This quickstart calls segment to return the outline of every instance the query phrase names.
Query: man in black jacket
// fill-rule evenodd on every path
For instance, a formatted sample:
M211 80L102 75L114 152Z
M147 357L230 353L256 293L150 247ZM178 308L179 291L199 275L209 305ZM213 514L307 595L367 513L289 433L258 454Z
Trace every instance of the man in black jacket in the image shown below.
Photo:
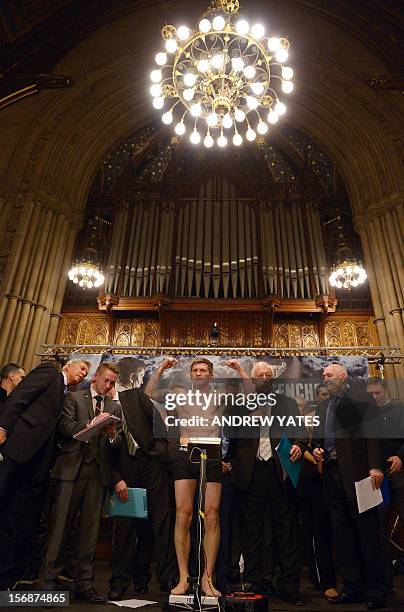
M367 380L367 390L371 395L379 411L380 422L380 434L383 453L391 497L391 504L394 514L399 516L402 523L404 526L404 406L399 402L390 399L386 380L379 377L372 377ZM404 554L401 554L396 562L400 572L404 572ZM387 541L387 547L389 547L389 541Z
M359 514L354 484L370 475L374 488L380 488L383 478L384 463L382 449L378 435L378 416L368 394L356 393L348 387L348 375L346 369L338 363L332 363L323 370L324 383L329 391L330 399L321 403L317 410L317 414L320 418L320 426L313 439L314 457L319 461L324 460L324 484L326 500L329 505L338 565L344 581L344 590L339 596L332 599L331 603L339 604L361 602L365 596L368 609L377 609L384 607L386 592L386 582L380 538L380 528L377 507Z
M114 487L117 496L123 501L128 500L128 487L138 487L147 489L147 496L149 517L152 523L158 562L158 577L162 587L168 590L174 583L177 574L177 570L171 526L168 480L166 465L168 457L168 445L165 427L158 412L151 401L145 394L135 388L119 393L119 399L122 410L122 430L120 434L120 444L111 449L113 467L116 473ZM137 520L123 518L114 520L112 571L108 599L112 601L121 599L126 591L133 576L137 529Z
M43 363L29 373L10 395L0 411L0 451L3 457L0 467L0 590L8 588L20 575L24 568L19 567L18 542L30 542L39 520L41 505L41 496L36 494L36 490L42 490L48 476L50 462L52 458L56 426L63 405L65 388L69 385L81 382L87 374L89 366L84 360L67 363L62 374L53 363ZM26 509L30 507L31 522L19 520Z
M252 427L239 432L234 431L230 434L238 436L234 441L234 456L232 462L233 481L241 491L241 503L245 521L245 556L244 581L251 583L252 588L259 591L262 578L262 561L264 545L264 530L266 506L269 502L272 514L273 530L279 565L277 588L281 597L293 605L305 605L298 593L301 569L301 561L298 546L298 515L297 498L289 477L285 480L276 448L282 436L288 437L292 444L290 452L291 460L296 461L302 457L306 447L307 435L303 428L298 427L293 429L293 435L291 439L291 428L278 426L280 421L276 417L286 417L284 423L291 417L298 423L299 410L295 401L283 395L274 395L276 402L262 408L262 415L274 417L272 428ZM259 362L254 365L251 374L257 394L270 394L274 375L272 366L266 362ZM251 414L258 414L258 410Z

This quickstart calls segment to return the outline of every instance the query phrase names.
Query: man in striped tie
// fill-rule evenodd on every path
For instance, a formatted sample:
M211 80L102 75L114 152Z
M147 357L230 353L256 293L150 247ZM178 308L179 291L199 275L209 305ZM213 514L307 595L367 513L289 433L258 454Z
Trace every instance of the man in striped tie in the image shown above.
M106 600L93 589L94 577L93 563L101 513L107 489L113 481L108 447L117 444L119 440L114 425L110 425L87 442L76 440L73 436L84 428L104 411L120 417L120 411L106 395L116 382L118 375L118 369L113 363L105 362L98 367L89 389L68 393L66 397L59 424L59 433L64 440L52 472L52 477L58 481L44 569L44 588L51 590L63 566L63 553L67 536L72 531L77 515L76 544L77 563L76 582L76 598L92 603L105 604Z

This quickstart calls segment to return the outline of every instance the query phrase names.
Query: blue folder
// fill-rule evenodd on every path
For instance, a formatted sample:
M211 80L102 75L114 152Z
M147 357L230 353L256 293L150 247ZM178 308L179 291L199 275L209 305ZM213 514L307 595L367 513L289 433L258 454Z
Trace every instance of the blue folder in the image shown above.
M128 502L122 502L117 496L115 492L110 495L107 506L107 514L111 517L123 517L147 519L148 515L147 500L146 489L140 488L128 488Z
M295 489L297 486L301 471L301 465L300 461L292 462L290 458L290 450L292 445L289 439L285 437L282 437L278 445L277 450L278 456L284 470L288 475Z

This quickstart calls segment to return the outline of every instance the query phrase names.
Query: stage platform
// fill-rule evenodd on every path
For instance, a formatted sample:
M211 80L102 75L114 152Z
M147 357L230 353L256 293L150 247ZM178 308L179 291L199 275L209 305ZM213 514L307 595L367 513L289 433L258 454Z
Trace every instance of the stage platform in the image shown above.
M301 593L307 603L303 609L292 606L273 596L268 596L269 602L269 611L280 612L295 610L304 610L308 612L317 612L321 611L334 612L352 612L367 611L366 605L357 605L331 606L328 602L309 582L306 569L304 567L301 584ZM136 595L133 591L133 586L130 587L124 599L133 598L159 602L156 605L139 608L139 611L147 612L172 611L176 609L168 606L168 594L161 593L154 577L149 585L149 593L145 595ZM404 575L395 576L395 590L389 593L387 611L404 611ZM97 562L95 572L96 580L95 587L100 594L106 596L108 592L108 581L112 571L108 562ZM118 610L130 610L126 607L120 607L110 603L104 605L92 606L83 602L75 602L72 597L69 609L75 612L88 612L92 609L98 612L118 612ZM152 570L155 576L155 566ZM32 590L36 589L34 584Z

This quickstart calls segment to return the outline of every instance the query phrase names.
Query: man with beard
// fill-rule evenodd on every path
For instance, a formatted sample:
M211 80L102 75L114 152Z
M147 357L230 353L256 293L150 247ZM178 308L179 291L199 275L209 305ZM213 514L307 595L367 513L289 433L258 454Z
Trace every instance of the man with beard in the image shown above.
M281 437L288 437L291 443L290 456L292 462L300 460L306 448L305 441L307 437L303 427L292 428L280 427L278 417L294 417L298 417L299 411L295 401L282 395L275 395L276 402L272 401L255 409L252 415L275 417L272 427L263 425L242 430L233 430L232 436L238 436L234 442L233 475L234 481L241 494L241 502L245 523L245 556L244 579L254 591L260 592L262 579L262 562L264 543L265 514L268 503L271 509L273 530L279 566L277 589L280 597L291 604L299 606L305 605L299 594L301 562L298 546L298 510L296 493L289 478L284 478L283 470L276 449ZM274 376L273 367L266 362L257 362L251 372L256 394L270 395ZM248 414L246 408L242 414Z

